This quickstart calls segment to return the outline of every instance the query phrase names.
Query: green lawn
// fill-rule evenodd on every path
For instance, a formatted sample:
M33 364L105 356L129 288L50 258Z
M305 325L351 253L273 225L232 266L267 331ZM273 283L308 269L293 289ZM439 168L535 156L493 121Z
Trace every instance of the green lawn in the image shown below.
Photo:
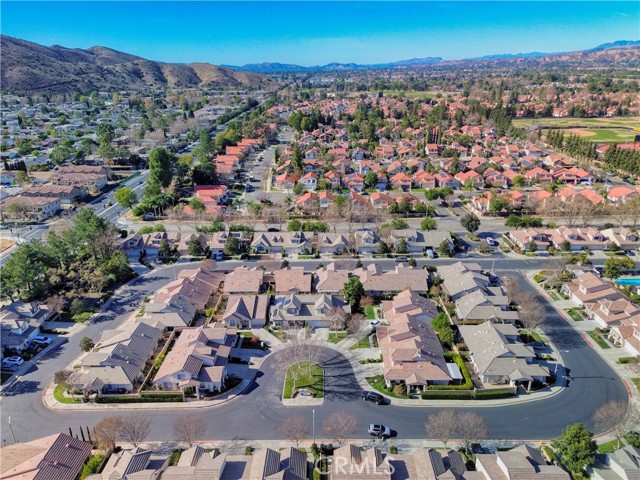
M349 348L349 350L353 350L361 348L370 348L370 344L369 339L370 335L369 335L365 337L359 340L359 341Z
M529 331L525 329L520 329L519 332L522 338L526 341L534 341L538 342L545 343L543 339L541 337L537 332L533 331L529 335Z
M597 332L592 330L592 331L587 332L588 334L601 348L605 349L609 349L611 347L610 346Z
M598 445L598 453L602 454L606 454L611 453L618 449L618 440L616 439L611 440L611 441L601 444ZM624 447L625 445L624 441L620 441L620 448Z
M309 367L309 362L304 361L289 367L285 381L283 396L284 399L292 398L293 383L292 374L297 371L299 373L296 384L296 388L304 388L309 390L314 393L316 398L322 398L324 393L323 388L324 388L323 369L318 363L312 363Z
M570 317L575 321L583 321L584 317L580 314L578 309L573 308L571 309L567 309L565 310Z
M557 293L553 290L547 290L547 292L551 298L555 301L559 301L560 299L560 298Z
M375 306L373 305L369 305L365 306L365 313L367 317L369 320L373 320L376 318L375 315Z
M521 127L533 125L552 127L566 127L573 126L592 127L596 126L601 127L615 127L640 128L640 117L610 117L606 118L541 118L513 119L513 125L517 127Z
M341 341L345 338L346 338L347 334L346 332L329 332L328 341L331 343L337 343Z
M407 398L406 395L397 395L392 391L386 390L384 381L383 376L379 375L374 377L367 377L366 379L370 386L374 389L382 393L391 397L398 398Z
M633 383L639 391L640 389L640 378L636 377L635 378L631 378L631 379Z
M54 397L58 402L68 404L76 403L80 403L80 402L79 398L73 399L64 395L64 389L65 388L60 385L56 385L55 389L54 390Z

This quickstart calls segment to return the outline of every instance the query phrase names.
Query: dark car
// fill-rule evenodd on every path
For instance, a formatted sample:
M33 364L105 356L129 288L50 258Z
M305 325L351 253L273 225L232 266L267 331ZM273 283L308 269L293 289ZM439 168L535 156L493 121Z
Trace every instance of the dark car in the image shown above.
M278 228L274 227L269 227L267 230L267 232L279 232L280 230Z
M368 401L378 404L376 405L381 405L385 403L385 399L381 394L374 392L368 391L366 391L362 393L362 398L364 401Z

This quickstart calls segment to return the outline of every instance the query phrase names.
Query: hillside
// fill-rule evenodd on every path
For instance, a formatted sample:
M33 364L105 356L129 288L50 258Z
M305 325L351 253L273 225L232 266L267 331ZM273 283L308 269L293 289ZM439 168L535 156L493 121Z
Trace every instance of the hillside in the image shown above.
M202 87L220 89L236 88L269 89L274 87L274 82L261 75L203 63L178 64L157 62L103 47L93 47L87 50L66 48L58 45L48 47L0 34L0 59L2 66L0 81L0 90L12 93L28 93L49 92L54 93L131 90Z

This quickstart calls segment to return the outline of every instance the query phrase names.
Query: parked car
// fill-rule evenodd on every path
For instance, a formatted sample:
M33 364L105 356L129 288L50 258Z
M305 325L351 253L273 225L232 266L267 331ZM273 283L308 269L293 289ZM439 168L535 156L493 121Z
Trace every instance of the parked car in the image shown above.
M278 228L274 227L269 227L267 230L267 232L279 232L280 230Z
M402 262L407 262L408 260L409 259L405 256L395 257L395 262L399 263Z
M489 237L485 240L487 240L487 244L490 246L496 246L497 244L496 240L495 240L491 237Z
M364 401L368 401L378 404L376 405L381 405L385 403L385 400L384 396L376 392L366 391L362 393L362 398Z
M426 252L426 254L429 259L433 259L435 258L435 254L433 250L431 249L427 249Z
M17 356L14 356L3 359L2 364L3 367L11 367L15 366L16 367L21 365L24 363L24 359L21 357Z
M635 253L631 250L625 250L624 253L629 256L635 256Z
M377 319L370 322L370 327L372 328L376 328L380 323L381 325L381 320L380 320Z
M48 345L52 343L52 339L48 337L41 335L36 335L31 341L31 343L35 344L44 345Z
M368 428L368 433L373 436L376 436L380 438L387 438L391 436L391 428L380 424L370 424Z

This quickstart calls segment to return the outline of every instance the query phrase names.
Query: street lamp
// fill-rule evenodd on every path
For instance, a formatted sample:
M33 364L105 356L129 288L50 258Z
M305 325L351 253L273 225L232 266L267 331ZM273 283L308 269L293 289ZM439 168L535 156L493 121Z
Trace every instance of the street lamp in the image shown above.
M313 440L314 445L315 443L315 409L313 409L312 412L312 424Z

